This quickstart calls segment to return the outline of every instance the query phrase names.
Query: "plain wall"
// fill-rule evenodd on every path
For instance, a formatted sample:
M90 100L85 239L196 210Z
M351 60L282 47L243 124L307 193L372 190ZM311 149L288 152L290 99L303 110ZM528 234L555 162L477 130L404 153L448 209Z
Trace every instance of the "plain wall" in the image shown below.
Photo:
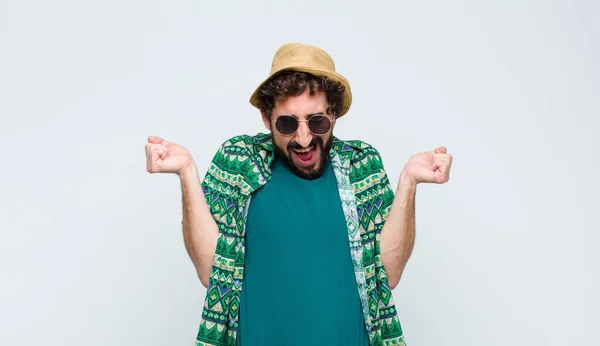
M363 139L378 148L394 186L405 162L412 154L445 145L455 157L450 182L444 186L419 185L417 196L417 238L414 251L395 296L408 345L592 345L598 338L597 232L600 92L599 3L592 1L316 1L114 1L32 1L0 0L0 345L193 345L205 294L184 248L181 233L181 197L177 176L149 175L145 170L144 144L148 135L159 135L190 148L203 175L219 144L233 135L265 131L258 112L247 103L253 89L267 76L274 51L287 41L319 45L334 57L338 70L350 80L355 100L349 114L339 121L334 134L345 139Z

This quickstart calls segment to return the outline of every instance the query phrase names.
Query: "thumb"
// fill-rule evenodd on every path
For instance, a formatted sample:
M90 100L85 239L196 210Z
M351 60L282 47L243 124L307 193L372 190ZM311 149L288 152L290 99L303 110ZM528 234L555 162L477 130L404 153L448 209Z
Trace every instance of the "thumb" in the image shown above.
M445 154L447 153L447 149L446 148L442 146L443 147L439 147L433 151L435 152L434 153L438 154L442 153L440 154Z
M164 139L160 137L155 136L151 136L148 138L148 142L154 144L162 144L164 141Z

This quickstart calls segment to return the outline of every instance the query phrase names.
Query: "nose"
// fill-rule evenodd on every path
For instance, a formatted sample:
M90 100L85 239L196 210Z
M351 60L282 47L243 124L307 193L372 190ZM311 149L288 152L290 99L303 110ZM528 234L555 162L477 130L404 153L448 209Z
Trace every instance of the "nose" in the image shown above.
M303 147L307 147L310 143L312 140L312 134L310 131L306 122L300 122L299 125L296 136L296 142Z

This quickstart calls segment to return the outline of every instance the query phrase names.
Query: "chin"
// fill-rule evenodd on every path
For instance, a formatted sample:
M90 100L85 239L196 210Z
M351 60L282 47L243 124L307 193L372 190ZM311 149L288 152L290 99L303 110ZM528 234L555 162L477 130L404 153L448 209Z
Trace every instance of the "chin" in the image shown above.
M321 172L320 171L320 165L315 165L315 166L308 168L303 168L297 167L298 170L303 174L307 176L315 176L315 178L321 175L323 173Z
M293 164L290 167L293 173L302 178L308 180L313 180L318 178L322 176L324 172L325 166L323 161L323 157L319 157L317 163L310 167L301 167L292 159L289 161Z
M315 137L314 143L317 147L316 160L311 166L303 167L299 164L296 157L295 157L289 145L286 150L275 143L274 148L276 155L283 159L283 160L290 170L297 176L307 180L313 180L322 176L326 168L328 155L332 145L333 137L329 137L326 144L324 146L321 138Z

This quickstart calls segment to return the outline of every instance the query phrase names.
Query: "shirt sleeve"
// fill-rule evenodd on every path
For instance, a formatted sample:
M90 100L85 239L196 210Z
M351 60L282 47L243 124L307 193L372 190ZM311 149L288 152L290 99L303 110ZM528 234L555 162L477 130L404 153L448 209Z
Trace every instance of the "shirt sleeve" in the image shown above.
M201 183L202 189L211 214L218 226L219 232L229 237L238 237L243 227L243 221L245 207L242 189L248 185L248 177L251 166L248 162L249 155L247 148L237 142L230 140L222 144L214 156Z
M202 191L210 212L214 219L218 227L220 233L231 233L226 231L233 225L228 225L226 216L228 208L231 206L231 196L226 192L232 190L227 181L228 170L224 164L227 160L226 153L226 145L222 144L213 157L201 182Z
M373 181L373 188L370 194L370 199L369 204L371 208L376 208L377 212L374 218L374 222L376 229L376 233L379 234L385 223L389 214L394 198L394 191L391 186L388 176L384 167L382 159L379 153L375 149L371 159L371 168L373 172L371 178Z
M376 182L374 186L374 190L371 196L373 208L377 208L378 211L374 218L375 236L374 256L376 276L379 284L388 285L386 272L381 258L380 245L380 236L392 206L394 199L394 191L391 186L389 179L384 167L381 157L377 154L375 170L373 177Z

